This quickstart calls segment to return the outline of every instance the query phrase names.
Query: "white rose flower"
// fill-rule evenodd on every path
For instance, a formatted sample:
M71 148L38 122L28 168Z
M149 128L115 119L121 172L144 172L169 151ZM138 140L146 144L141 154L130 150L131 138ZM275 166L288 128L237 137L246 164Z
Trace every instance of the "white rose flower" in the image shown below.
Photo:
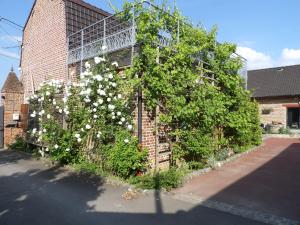
M110 102L111 100L111 98L107 98L107 102Z
M91 125L88 124L84 127L88 130L91 129Z
M88 70L91 66L89 62L86 62L85 65L85 66Z
M104 78L100 75L96 75L98 76L95 76L95 79L98 81L102 81L103 79Z
M51 117L51 115L49 114L47 114L47 119L50 119Z
M70 115L68 114L71 112L67 111L65 113L66 115Z
M118 94L118 98L121 99L122 97L122 95L120 94Z
M101 104L103 103L103 99L99 98L101 99L98 99L98 103Z
M62 113L62 109L59 109L59 113Z
M70 148L66 148L66 151L69 152L70 150Z
M127 126L128 130L132 130L133 128L133 126L131 125L129 125Z
M113 74L111 73L109 73L108 76L109 79L113 79Z
M112 85L114 87L118 86L117 85L117 84L113 82Z
M119 121L118 124L121 125L122 125L122 121Z
M95 102L92 104L96 107L98 107L99 104L96 102Z
M108 106L109 111L110 110L114 110L115 108L115 106L110 104Z
M49 148L46 148L45 151L48 152L49 152Z
M35 128L32 129L32 134L35 134L37 131L37 129Z
M78 133L77 132L74 136L77 138L80 138L80 134Z
M83 140L80 138L78 138L77 141L79 143Z
M95 112L98 110L95 108L94 107L92 111Z
M93 115L93 118L96 119L98 118L98 115Z
M99 93L101 96L105 96L106 94L104 90L100 90Z
M33 113L29 115L32 117L33 118L37 117L36 116L36 114Z
M113 119L117 118L113 115L112 118Z
M125 143L129 143L129 140L127 139L124 140Z
M117 115L120 116L121 114L120 110L119 112L118 110Z
M121 119L122 122L125 122L125 118L123 116Z
M45 96L48 96L50 95L50 92L48 91L47 90L45 94L47 95Z
M109 95L111 98L113 94L111 93L109 93Z
M43 132L46 133L48 131L45 129L43 129Z
M91 102L92 101L88 98L86 98L83 100L87 103Z
M56 143L54 147L55 149L59 149L57 148L59 147Z
M100 57L96 57L94 58L95 64L99 64L101 62Z

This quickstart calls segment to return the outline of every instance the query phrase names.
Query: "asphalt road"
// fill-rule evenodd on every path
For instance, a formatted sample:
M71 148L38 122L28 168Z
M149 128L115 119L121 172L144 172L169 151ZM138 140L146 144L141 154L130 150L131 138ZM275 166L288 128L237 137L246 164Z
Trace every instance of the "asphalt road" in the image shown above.
M88 176L83 174L79 174L57 166L46 166L44 161L33 159L29 156L19 152L15 152L4 150L0 150L0 225L95 225L161 225L187 225L191 224L208 225L260 225L264 224L244 217L235 215L201 205L189 200L182 200L171 195L162 195L157 192L139 196L132 200L125 200L122 196L127 190L127 188L110 184L106 184L101 178Z

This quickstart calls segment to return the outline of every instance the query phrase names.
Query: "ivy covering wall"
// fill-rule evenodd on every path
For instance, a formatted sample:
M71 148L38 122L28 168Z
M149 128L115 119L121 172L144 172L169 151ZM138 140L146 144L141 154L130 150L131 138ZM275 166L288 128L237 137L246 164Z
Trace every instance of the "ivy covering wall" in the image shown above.
M132 66L119 75L117 72L118 62L109 62L109 56L97 57L86 64L86 71L78 77L78 82L65 85L58 81L52 81L43 84L37 94L29 98L32 110L31 117L39 120L39 126L32 129L29 133L39 143L45 147L40 150L40 154L48 154L56 160L66 163L75 163L84 160L95 162L111 173L127 178L147 169L147 149L142 149L138 144L135 134L134 118L133 113L135 109L136 93L141 89L147 111L154 113L158 117L159 127L165 131L168 142L172 150L172 162L174 166L186 163L192 168L199 168L209 165L216 160L221 160L250 146L257 145L261 143L261 133L257 103L251 99L251 93L244 88L244 82L238 72L242 66L242 60L234 55L237 46L229 43L218 43L216 39L217 33L215 27L210 31L206 31L200 27L190 26L177 10L170 11L164 4L163 11L152 8L146 8L134 3L125 3L124 12L120 14L120 18L127 21L132 20L134 11L139 53L134 57ZM171 42L167 47L159 45L162 33L168 34Z

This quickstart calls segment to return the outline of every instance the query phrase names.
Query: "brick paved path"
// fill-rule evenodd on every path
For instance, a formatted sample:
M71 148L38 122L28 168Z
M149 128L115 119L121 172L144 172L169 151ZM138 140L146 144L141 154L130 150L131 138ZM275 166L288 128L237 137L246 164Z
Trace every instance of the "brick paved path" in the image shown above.
M175 191L178 195L184 195L228 204L244 208L274 215L300 221L300 139L287 139L271 138L264 141L263 146L259 147L257 151L251 152L229 163L218 169L202 175L195 177L187 184L183 187Z

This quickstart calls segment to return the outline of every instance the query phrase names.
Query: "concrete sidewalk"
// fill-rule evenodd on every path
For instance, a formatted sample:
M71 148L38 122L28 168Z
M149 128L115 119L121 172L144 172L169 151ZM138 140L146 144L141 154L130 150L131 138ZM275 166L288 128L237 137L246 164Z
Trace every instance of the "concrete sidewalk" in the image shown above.
M227 204L237 208L247 209L300 221L300 139L285 139L271 138L264 141L264 144L257 150L243 156L231 162L216 170L195 177L187 184L183 187L174 191L175 195L183 196L187 199L193 199L197 198L203 201L214 202L219 202L223 204Z

